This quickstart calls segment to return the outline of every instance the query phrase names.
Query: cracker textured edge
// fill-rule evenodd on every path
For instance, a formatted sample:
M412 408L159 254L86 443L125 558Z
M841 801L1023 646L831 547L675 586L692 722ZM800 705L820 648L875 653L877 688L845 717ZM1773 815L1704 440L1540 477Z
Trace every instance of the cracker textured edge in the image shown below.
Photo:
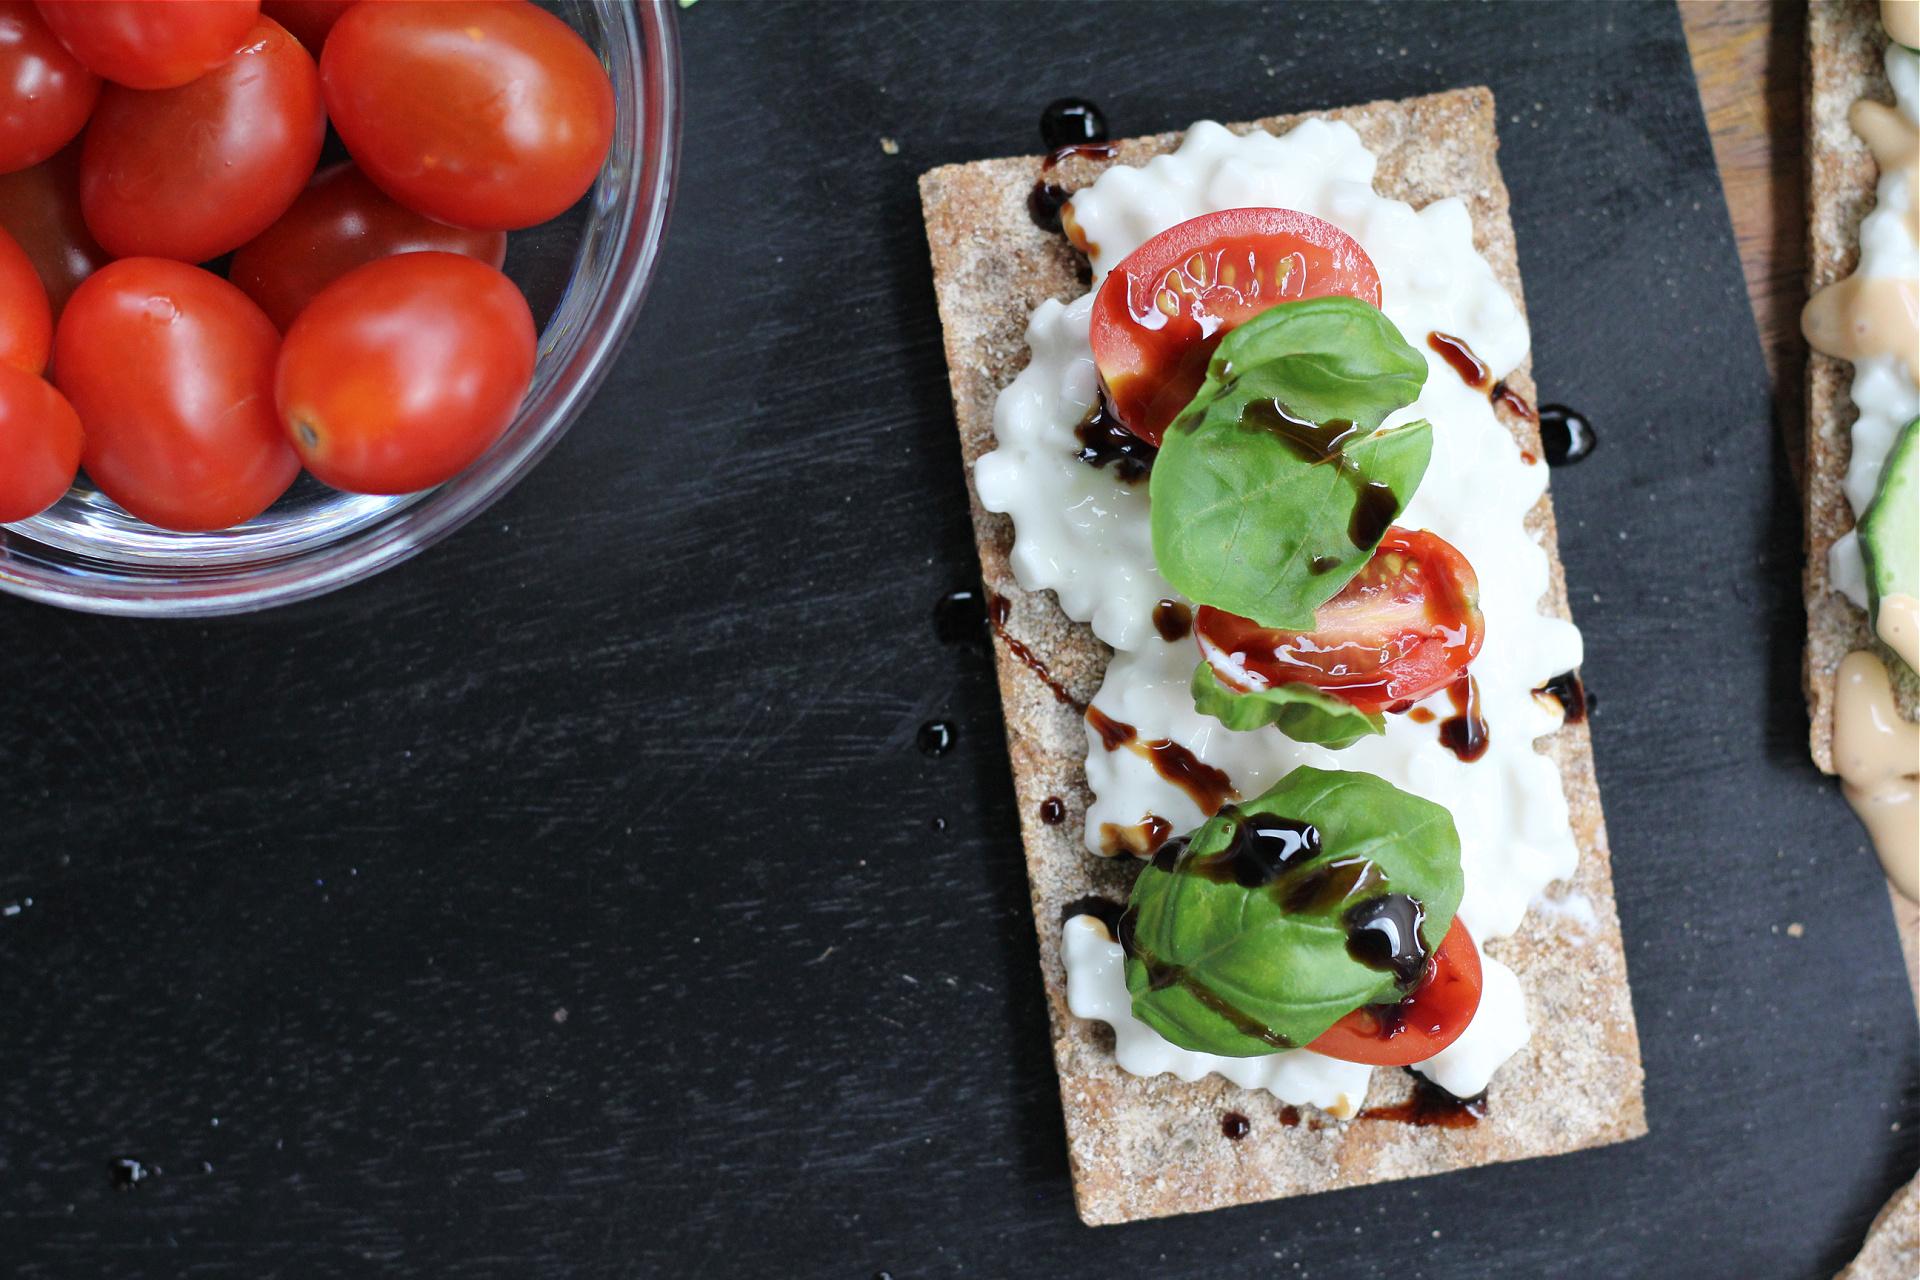
M1835 1280L1911 1280L1920 1274L1920 1192L1916 1192L1916 1183L1910 1182L1892 1197L1876 1217L1860 1253Z
M985 587L1006 601L1004 634L996 634L999 681L1025 845L1077 1204L1088 1224L1115 1223L1563 1152L1632 1138L1646 1132L1639 1049L1612 889L1608 848L1586 725L1569 726L1536 744L1558 764L1582 861L1573 878L1548 892L1571 907L1553 918L1534 910L1518 933L1487 948L1517 970L1527 991L1534 1039L1494 1077L1490 1117L1471 1129L1418 1128L1386 1121L1337 1121L1311 1108L1294 1109L1213 1076L1188 1084L1166 1075L1142 1080L1117 1068L1109 1028L1068 1013L1060 948L1063 908L1088 894L1124 900L1136 864L1095 858L1084 850L1086 732L1079 708L1097 689L1111 651L1061 613L1051 591L1023 592L1010 570L1011 521L982 509L972 485L972 463L992 446L993 400L1026 363L1025 325L1032 308L1049 296L1066 301L1084 292L1083 264L1060 237L1034 227L1025 206L1042 161L1031 155L940 167L920 179L951 383ZM1494 102L1489 89L1469 88L1425 97L1268 119L1230 128L1282 132L1311 115L1348 122L1381 158L1375 189L1418 208L1443 197L1459 197L1471 212L1477 245L1515 299L1524 307L1506 190L1497 169ZM1140 165L1178 145L1180 134L1124 140L1113 160L1068 159L1048 179L1075 190L1115 163ZM1551 560L1551 580L1542 611L1569 618L1550 499L1543 496L1526 523ZM1411 1088L1404 1072L1377 1069L1368 1103L1398 1102ZM1535 425L1503 408L1499 417L1532 456L1542 456ZM1015 638L1049 671L1068 697L1062 701L1008 645ZM1230 1110L1249 1118L1252 1130L1238 1142L1224 1137L1220 1120ZM1507 381L1531 405L1535 395L1528 365ZM1066 820L1050 826L1039 815L1049 797L1063 801Z
M1808 294L1850 274L1858 263L1860 221L1874 206L1878 169L1869 151L1847 122L1853 102L1865 96L1891 105L1894 98L1882 64L1888 41L1880 21L1878 0L1812 0L1808 9L1806 132L1808 187ZM1802 669L1810 720L1810 750L1819 768L1832 774L1832 711L1837 667L1847 653L1860 649L1875 650L1889 666L1901 714L1912 721L1920 704L1920 683L1872 633L1866 613L1829 586L1828 552L1833 542L1853 528L1854 516L1842 488L1851 453L1851 429L1857 415L1848 395L1853 365L1809 351L1806 383L1805 564L1802 587L1809 627Z

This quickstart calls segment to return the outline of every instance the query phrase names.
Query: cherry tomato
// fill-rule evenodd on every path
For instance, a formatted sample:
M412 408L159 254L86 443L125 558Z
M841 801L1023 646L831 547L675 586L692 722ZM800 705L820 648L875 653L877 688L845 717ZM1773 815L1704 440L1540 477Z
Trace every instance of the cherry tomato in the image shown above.
M349 272L322 290L287 332L274 387L280 419L305 465L321 482L360 493L405 493L437 485L466 467L497 439L513 418L530 384L537 350L531 311L517 287L499 271L465 256L429 250L383 258Z
M300 468L271 408L273 372L281 340L270 321L237 287L200 268L165 259L133 258L112 262L85 281L71 297L55 335L53 380L71 401L87 434L83 465L99 489L129 512L152 524L179 531L204 531L236 525L264 511L292 482Z
M91 0L37 0L42 18L77 59L97 74L128 88L154 90L184 85L221 65L246 41L259 9L259 0Z
M61 149L83 128L100 93L101 79L76 59L45 24L32 4L19 0L0 2L0 174L37 164Z
M53 323L48 297L31 260L10 234L0 229L0 361L36 375L44 370L51 347Z
M1477 577L1464 556L1434 533L1390 527L1364 568L1340 592L1315 612L1315 630L1309 633L1265 629L1249 620L1204 605L1195 611L1194 629L1202 651L1222 683L1242 691L1304 682L1333 694L1368 713L1403 709L1449 685L1477 654L1484 639L1484 619L1477 606Z
M228 277L258 303L284 334L302 310L327 285L346 272L379 258L423 249L465 254L498 270L505 258L506 232L472 231L450 227L404 208L382 192L350 161L319 172L291 208L270 228L234 254Z
M1366 1005L1347 1014L1308 1046L1314 1052L1346 1061L1376 1065L1403 1066L1425 1061L1450 1045L1465 1031L1480 1003L1483 983L1479 952L1457 915L1412 994L1396 1005Z
M278 22L296 37L316 60L320 57L326 39L332 27L354 0L261 0L260 13Z
M68 401L43 378L0 362L0 525L26 519L56 502L72 484L79 466L84 441L80 421Z
M1228 331L1275 304L1328 295L1348 295L1379 306L1379 279L1372 262L1353 238L1324 221L1293 209L1247 208L1213 213L1181 223L1144 243L1110 272L1096 296L1091 318L1091 341L1101 379L1121 424L1157 446L1166 428L1198 391L1213 351Z
M151 256L199 263L236 249L264 231L294 202L312 172L324 139L325 121L314 62L296 40L270 19L260 18L250 31L244 46L216 70L184 86L162 91L142 91L111 85L104 90L87 134L81 169L81 196L86 222L102 246L115 256Z
M453 226L507 230L534 225L562 213L590 188L608 151L614 120L614 96L608 77L588 45L564 22L524 0L443 0L424 4L359 4L342 16L329 36L320 66L328 114L353 156L373 181L402 204Z
M79 282L112 259L97 243L84 223L79 198L79 168L82 140L76 139L53 157L37 165L0 176L0 227L8 231L26 252L47 291L55 322Z

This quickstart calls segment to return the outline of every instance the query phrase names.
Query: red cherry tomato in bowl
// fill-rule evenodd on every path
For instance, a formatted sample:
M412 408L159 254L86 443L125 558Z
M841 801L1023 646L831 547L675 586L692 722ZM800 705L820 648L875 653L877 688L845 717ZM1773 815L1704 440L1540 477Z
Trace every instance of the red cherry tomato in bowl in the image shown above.
M1307 1046L1316 1053L1346 1061L1374 1065L1403 1066L1425 1061L1455 1042L1468 1026L1480 1003L1483 982L1479 952L1457 915L1414 992L1397 1005L1366 1005L1347 1014Z
M38 376L44 369L51 349L53 322L48 295L30 258L8 232L0 229L0 361Z
M1299 211L1265 208L1225 210L1186 221L1148 240L1109 272L1096 297L1091 315L1091 342L1102 383L1123 426L1157 446L1166 428L1200 389L1211 354L1228 331L1279 303L1331 295L1353 296L1378 307L1380 298L1377 270L1359 244L1332 224Z
M188 83L224 63L244 42L260 8L257 0L39 0L37 7L45 21L77 59L101 77L134 89L165 89Z
M1345 588L1315 612L1315 630L1307 633L1268 629L1241 617L1204 605L1196 611L1193 628L1202 652L1223 685L1245 692L1303 682L1339 697L1367 713L1404 708L1448 686L1478 653L1484 638L1484 618L1477 606L1477 578L1470 564L1455 548L1428 530L1412 531L1391 526L1369 560Z
M505 259L506 232L452 228L405 208L380 191L353 163L347 162L318 172L289 210L266 231L235 252L227 277L257 302L283 334L311 300L336 278L370 261L400 253L430 249L463 254L498 269Z
M374 182L405 206L453 226L510 231L543 222L562 212L589 190L608 152L616 104L608 76L589 46L564 22L525 0L440 0L436 3L361 3L340 17L327 39L320 65L328 115L354 158Z
M111 260L86 228L79 201L79 166L82 143L78 139L51 158L29 168L0 175L0 225L14 237L33 264L47 292L55 322L79 282Z
M351 492L385 494L412 492L439 484L465 468L492 444L510 423L531 384L537 337L528 305L515 284L497 270L458 254L429 251L386 257L346 273L319 294L287 331L274 392L282 424L305 465L322 482Z
M106 87L87 132L81 167L81 197L86 223L102 246L116 256L151 256L198 263L231 252L266 230L295 201L312 173L325 136L325 120L314 62L296 40L271 19L257 19L244 46L216 70L179 88L148 92L113 85Z
M272 385L280 337L264 314L235 286L200 268L169 260L132 257L111 263L83 282L69 301L54 337L53 381L71 401L87 434L83 465L102 492L143 521L177 531L203 531L229 527L258 515L286 490L300 468L272 410Z
M0 2L0 174L37 164L60 150L83 128L100 93L101 79L73 56L46 25L33 5L22 0Z
M0 362L0 525L26 519L56 502L72 484L79 465L83 443L81 423L68 401L43 378Z

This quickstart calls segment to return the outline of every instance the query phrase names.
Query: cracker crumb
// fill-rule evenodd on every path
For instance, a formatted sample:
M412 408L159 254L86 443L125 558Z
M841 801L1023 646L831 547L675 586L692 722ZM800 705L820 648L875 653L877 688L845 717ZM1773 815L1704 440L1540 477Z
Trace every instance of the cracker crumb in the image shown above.
M881 149L885 154L892 155L898 154L900 149L896 139L889 137L881 137L879 140Z

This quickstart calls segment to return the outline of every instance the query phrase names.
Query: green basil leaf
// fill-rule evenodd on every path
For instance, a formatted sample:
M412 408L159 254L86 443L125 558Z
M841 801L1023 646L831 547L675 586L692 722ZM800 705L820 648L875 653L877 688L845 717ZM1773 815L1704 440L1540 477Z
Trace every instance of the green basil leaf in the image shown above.
M1387 893L1406 894L1425 908L1420 934L1429 952L1439 947L1464 892L1458 836L1449 811L1366 773L1301 767L1252 802L1226 808L1197 830L1177 857L1157 857L1137 878L1128 907L1126 976L1135 1016L1181 1047L1228 1056L1254 1056L1308 1044L1348 1012L1365 1004L1400 998L1393 974L1364 965L1348 953L1346 911ZM1272 815L1312 824L1319 832L1319 852L1287 863L1277 879L1252 887L1209 873L1207 859L1232 847L1243 822L1256 815Z
M1350 703L1301 681L1245 694L1220 683L1210 663L1202 659L1190 684L1195 706L1200 713L1213 716L1229 729L1248 731L1272 724L1293 741L1323 745L1337 751L1367 735L1384 735L1384 717L1379 713L1364 713Z
M1338 592L1366 562L1385 530L1414 494L1430 458L1431 428L1424 420L1381 433L1375 429L1386 416L1417 398L1428 366L1378 310L1356 299L1328 296L1275 307L1229 333L1216 350L1201 389L1165 434L1150 483L1152 541L1159 567L1171 584L1191 598L1278 629L1312 630L1314 610Z

